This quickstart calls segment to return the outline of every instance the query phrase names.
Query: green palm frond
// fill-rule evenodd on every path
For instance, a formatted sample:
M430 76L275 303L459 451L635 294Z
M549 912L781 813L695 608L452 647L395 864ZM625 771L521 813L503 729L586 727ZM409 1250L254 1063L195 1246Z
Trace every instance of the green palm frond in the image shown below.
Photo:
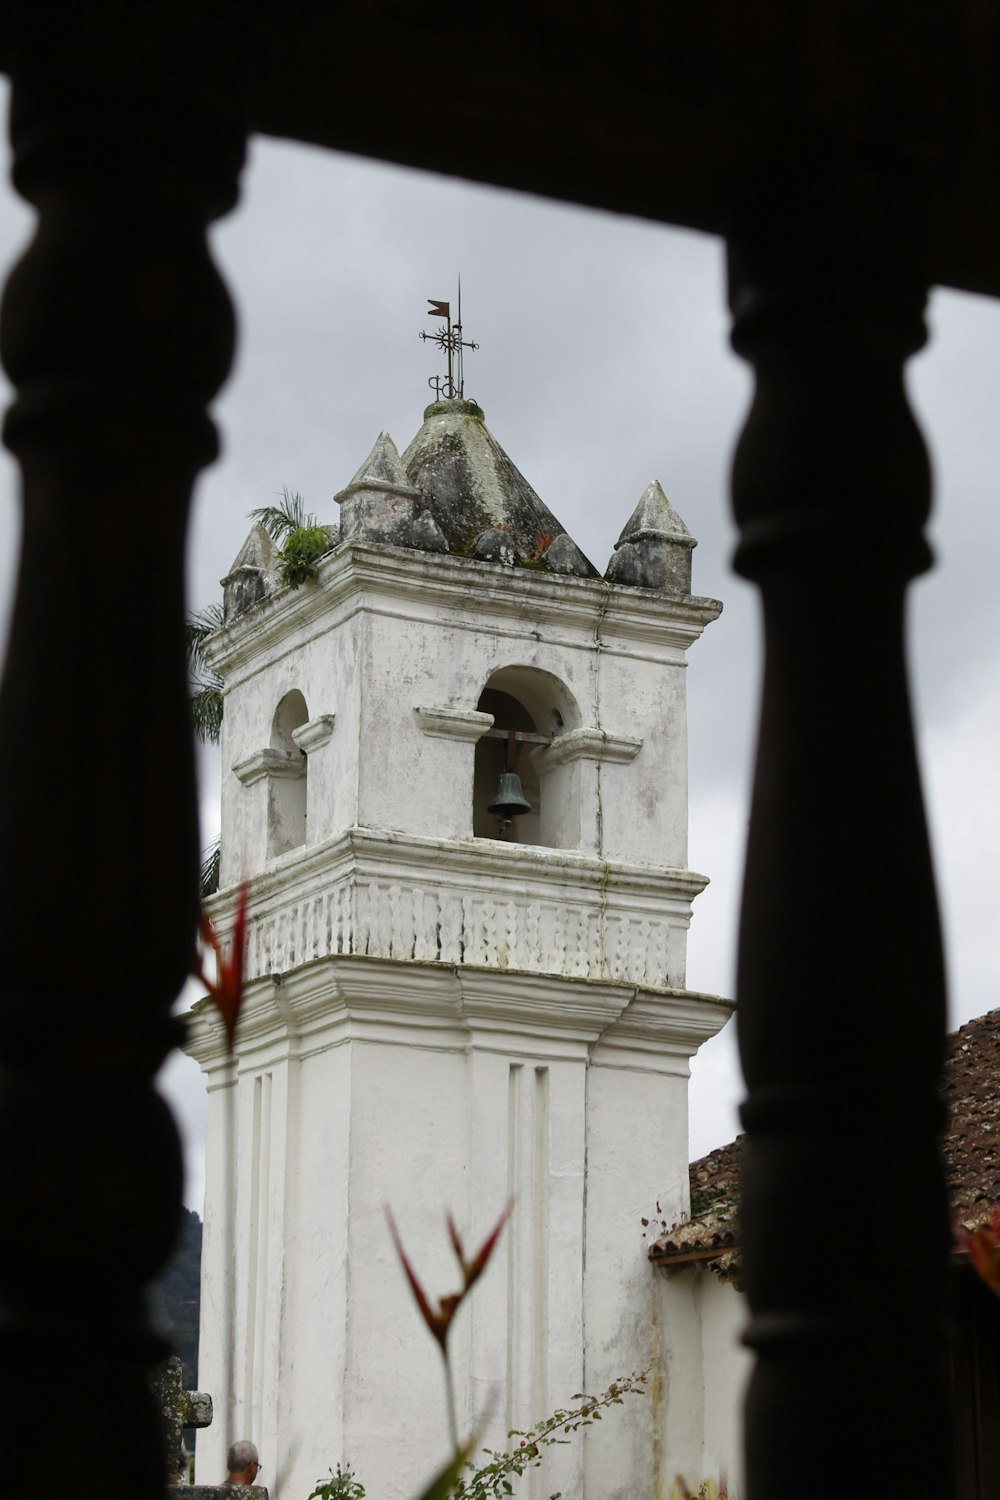
M223 715L223 694L224 680L207 666L204 659L204 647L208 638L224 624L222 604L214 603L205 608L191 613L185 623L186 648L189 673L189 693L193 726L196 737L203 743L217 744L220 740Z
M222 679L212 675L212 680L194 683L190 698L192 721L195 734L200 742L218 744L220 740L223 717Z
M205 642L209 636L221 628L224 622L222 602L215 602L200 610L190 612L185 623L185 634L188 664L193 671L203 669L203 650Z
M281 499L279 505L260 507L249 512L249 518L260 522L274 542L282 542L293 532L304 526L314 526L317 522L315 516L306 512L304 499L300 492L290 492L286 485L281 492Z
M200 870L200 896L203 901L218 891L220 876L221 838L215 840L213 844L206 850Z

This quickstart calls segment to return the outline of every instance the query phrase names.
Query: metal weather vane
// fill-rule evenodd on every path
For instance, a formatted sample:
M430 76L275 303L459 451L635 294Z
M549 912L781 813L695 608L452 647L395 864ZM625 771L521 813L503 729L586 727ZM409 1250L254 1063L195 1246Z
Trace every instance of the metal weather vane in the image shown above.
M447 377L433 376L427 381L438 400L464 398L464 377L463 358L465 349L478 349L479 345L473 341L464 341L462 337L461 286L459 277L457 306L458 314L456 321L452 322L450 305L448 301L429 299L428 317L442 318L445 324L435 333L420 332L418 336L423 340L435 343L447 356Z

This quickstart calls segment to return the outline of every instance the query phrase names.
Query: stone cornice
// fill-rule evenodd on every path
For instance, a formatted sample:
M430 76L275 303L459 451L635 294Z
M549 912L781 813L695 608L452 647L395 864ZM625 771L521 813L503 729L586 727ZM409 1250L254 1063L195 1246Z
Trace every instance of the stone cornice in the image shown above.
M526 636L540 624L553 629L561 626L590 637L607 634L610 650L616 641L639 643L682 654L721 611L719 601L609 584L605 581L527 569L509 569L481 560L353 541L342 543L319 563L316 581L297 591L282 590L217 632L205 646L206 663L227 678L279 649L286 636L294 636L297 646L360 607L417 618L440 619L442 608L448 611L450 625L475 629L486 616L495 625Z
M264 977L247 986L237 1037L238 1064L229 1057L223 1026L210 1002L202 1001L190 1012L187 1050L218 1085L232 1082L239 1073L354 1041L460 1051L483 1050L566 1058L605 1067L657 1067L659 1071L686 1072L687 1060L706 1038L716 1033L731 1012L732 1004L718 998L674 989L651 990L568 977L559 978L343 955L308 964L279 982Z
M668 1072L689 1076L689 1058L725 1024L735 1008L733 1002L719 997L691 991L637 989L630 1003L602 1035L591 1056L591 1065Z
M708 877L686 869L611 861L575 850L565 850L486 839L452 841L388 831L356 827L322 843L296 849L274 861L266 871L254 877L251 897L256 908L271 898L307 894L327 874L339 879L355 863L364 864L369 872L409 866L433 870L434 883L447 883L457 877L478 877L496 889L498 876L516 886L539 880L586 890L620 891L661 901L671 894L690 902L708 885ZM225 922L235 908L239 888L234 885L212 897L207 906L214 919Z

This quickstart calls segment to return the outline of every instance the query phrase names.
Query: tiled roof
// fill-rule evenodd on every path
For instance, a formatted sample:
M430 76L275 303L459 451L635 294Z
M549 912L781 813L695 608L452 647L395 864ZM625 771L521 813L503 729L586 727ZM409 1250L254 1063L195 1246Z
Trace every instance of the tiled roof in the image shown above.
M947 1039L942 1095L948 1111L948 1123L942 1143L952 1220L971 1229L990 1221L1000 1200L1000 1012L999 1008L965 1024ZM661 1221L659 1237L649 1246L650 1259L667 1264L704 1263L728 1279L740 1280L739 1188L745 1139L743 1135L690 1165L692 1218L671 1228Z
M650 1259L664 1262L675 1261L681 1264L698 1261L708 1264L721 1275L738 1277L740 1253L739 1192L745 1136L740 1135L735 1140L692 1163L689 1170L692 1216L688 1221L670 1228L662 1220L659 1227L665 1232L650 1245Z
M943 1143L950 1205L954 1219L972 1229L990 1220L995 1205L1000 1202L1000 1010L993 1010L961 1027L948 1038L943 1093L950 1117Z

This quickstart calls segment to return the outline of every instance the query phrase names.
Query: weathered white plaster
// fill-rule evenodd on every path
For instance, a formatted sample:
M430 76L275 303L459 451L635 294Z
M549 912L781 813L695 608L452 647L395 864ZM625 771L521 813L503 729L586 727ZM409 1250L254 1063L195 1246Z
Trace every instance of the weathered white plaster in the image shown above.
M724 1474L733 1500L743 1495L742 1410L752 1356L740 1341L748 1321L746 1297L735 1285L722 1281L713 1271L696 1263L669 1270L656 1268L653 1319L657 1332L656 1377L654 1403L658 1435L656 1472L661 1486L656 1492L671 1497L674 1481L680 1475L693 1493L705 1479L717 1483Z
M499 1404L488 1436L499 1443L509 1425L526 1426L579 1389L607 1383L645 1360L651 1349L646 1265L638 1225L648 1185L662 1178L665 1142L683 1138L687 1059L725 1017L721 1002L686 992L646 992L615 984L344 955L302 964L277 982L259 978L248 988L237 1069L226 1063L224 1036L208 1001L195 1008L189 1048L209 1074L212 1102L210 1153L212 1217L205 1225L205 1308L230 1323L233 1352L232 1429L263 1435L296 1493L343 1454L358 1465L374 1495L410 1495L414 1475L432 1467L445 1441L438 1355L417 1317L388 1240L382 1208L389 1203L427 1286L440 1294L456 1281L442 1219L449 1206L476 1242L512 1196L518 1207L495 1261L457 1326L454 1351L464 1419L470 1427L496 1396ZM215 1328L206 1340L202 1380L225 1390L228 1339ZM551 1472L578 1486L582 1447L559 1453ZM220 1161L236 1121L235 1188ZM585 1494L610 1494L606 1478L588 1476ZM384 1442L385 1411L393 1409L393 1443ZM221 1424L202 1452L224 1447ZM607 1449L624 1475L618 1440ZM235 1243L235 1284L228 1248Z
M727 1003L684 990L686 929L704 878L686 870L685 652L720 608L715 602L354 540L320 562L316 584L272 594L213 638L207 657L224 678L222 888L210 911L223 936L233 927L236 880L251 876L246 995L234 1063L210 1005L195 1007L189 1049L207 1073L210 1088L202 1384L230 1398L198 1449L215 1471L232 1436L253 1436L279 1493L301 1497L337 1460L351 1462L374 1500L409 1498L447 1449L440 1356L420 1322L387 1234L383 1207L390 1203L419 1274L434 1295L454 1289L457 1275L443 1223L448 1208L475 1245L511 1198L516 1209L493 1262L452 1333L460 1416L465 1431L492 1412L483 1442L501 1446L508 1427L528 1427L574 1395L663 1360L658 1276L646 1262L639 1221L655 1198L678 1218L687 1208L687 1085L689 1057L728 1017ZM658 1468L663 1421L654 1403L633 1400L587 1438L559 1448L525 1493L591 1500L635 1500ZM519 765L536 809L504 838L474 837L473 798L489 795L484 747L495 716L477 707L485 690L515 698L537 730ZM305 799L276 815L283 788L299 788Z
M265 869L269 861L266 820L238 776L270 742L272 716L285 695L298 687L307 702L337 716L337 727L309 788L309 843L318 843L356 826L449 839L471 838L476 705L484 685L504 670L528 669L550 676L577 707L579 773L561 793L574 801L546 838L550 847L583 847L615 860L683 868L686 860L686 725L683 654L719 610L715 601L659 595L572 576L553 576L464 559L354 543L342 545L320 564L317 585L270 596L257 610L228 624L209 645L208 660L226 679L223 733L223 884ZM547 781L572 769L573 756L557 751ZM445 712L455 713L456 734L441 733ZM437 714L434 736L428 736L429 714Z

